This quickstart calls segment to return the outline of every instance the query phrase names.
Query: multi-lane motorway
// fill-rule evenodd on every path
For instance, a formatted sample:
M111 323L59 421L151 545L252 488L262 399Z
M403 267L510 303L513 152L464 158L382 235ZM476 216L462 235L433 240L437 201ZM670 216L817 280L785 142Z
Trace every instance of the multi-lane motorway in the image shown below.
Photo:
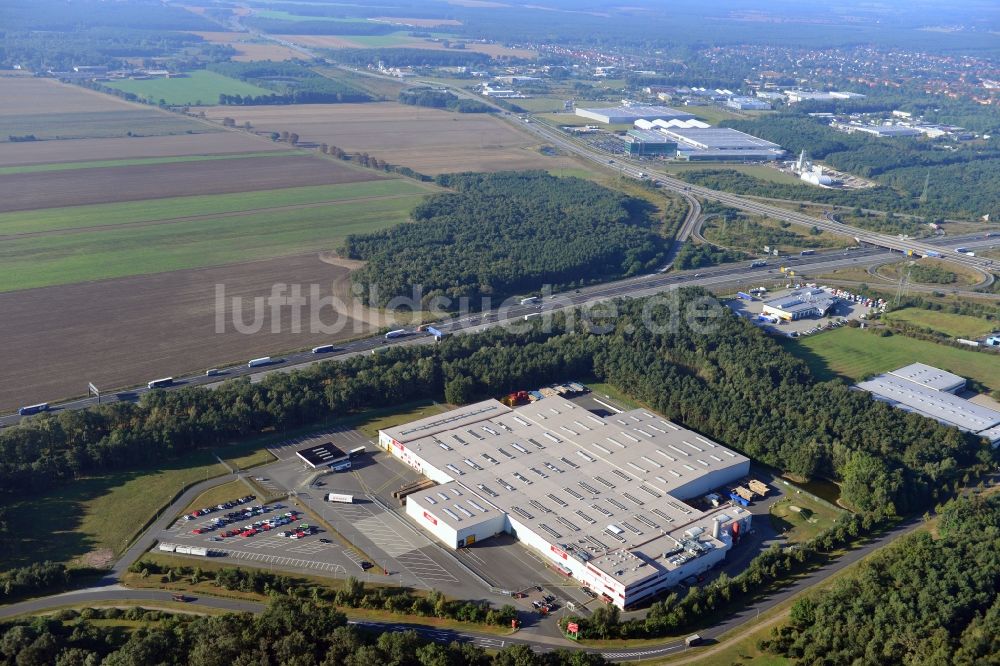
M710 288L756 280L781 279L776 267L780 264L793 268L799 275L815 275L848 266L868 267L902 259L902 255L877 247L861 247L846 251L835 251L806 256L780 258L763 267L750 268L747 261L694 271L682 271L639 276L547 296L538 304L524 305L514 304L484 313L472 313L445 320L436 327L448 333L472 332L521 320L527 315L590 304L619 297L641 297L665 291L683 285L695 285ZM395 345L429 344L434 340L428 333L415 333L389 341L379 335L338 345L332 352L320 354L305 351L276 356L271 366L250 368L245 364L221 369L215 376L195 375L177 377L167 390L193 386L211 386L225 380L249 375L254 381L270 372L283 371L330 359L341 359ZM983 239L981 235L935 238L927 243L944 254L959 246L974 248L989 244L1000 244L1000 239ZM150 389L140 387L101 395L101 403L137 400ZM98 399L92 396L51 405L51 411L78 410L98 404ZM15 413L0 417L0 427L12 425L22 418ZM684 223L689 234L694 225L693 219Z
M799 225L814 227L835 233L852 235L859 241L899 252L911 251L922 256L940 250L925 239L909 239L870 231L832 221L823 217L816 217L745 197L691 184L661 172L653 171L651 165L617 157L611 160L608 155L571 138L556 128L530 120L523 125L527 130L562 149L603 166L617 166L624 174L638 178L646 178L664 188L680 193L686 197L696 196L719 202L738 209ZM994 266L990 259L953 253L942 255L942 259L984 270Z

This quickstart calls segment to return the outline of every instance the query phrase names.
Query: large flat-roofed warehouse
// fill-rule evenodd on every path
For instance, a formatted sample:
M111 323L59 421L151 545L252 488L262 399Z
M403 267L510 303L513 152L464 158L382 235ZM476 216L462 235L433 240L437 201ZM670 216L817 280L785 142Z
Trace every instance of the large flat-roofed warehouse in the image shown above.
M963 389L966 381L957 375L920 363L916 363L858 383L856 387L872 394L876 399L884 401L898 408L917 413L984 438L994 447L1000 445L1000 412L971 402L952 393Z
M967 382L965 378L935 367L917 362L887 373L895 377L916 383L926 388L951 393L957 393L965 389Z
M724 558L736 535L750 527L751 513L731 504L703 512L682 502L748 475L749 459L641 408L603 418L564 398L549 397L515 409L492 399L379 432L379 444L399 459L441 485L411 494L406 499L406 513L450 548L464 547L506 531L569 574L623 608L709 569Z
M762 309L762 314L775 316L787 321L791 321L809 317L821 317L826 315L838 301L837 297L822 288L803 288L763 302Z
M694 128L664 127L659 130L668 137L678 142L678 157L691 161L761 161L778 159L786 153L778 144L729 128Z
M638 120L651 120L661 119L665 120L676 119L684 120L694 118L693 114L668 107L655 106L630 105L610 108L576 108L576 115L606 124L633 124Z

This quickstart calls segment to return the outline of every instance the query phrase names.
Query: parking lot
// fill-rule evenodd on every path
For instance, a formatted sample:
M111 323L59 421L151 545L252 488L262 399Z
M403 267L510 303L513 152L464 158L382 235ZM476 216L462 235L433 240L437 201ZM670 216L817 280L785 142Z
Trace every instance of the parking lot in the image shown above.
M757 320L757 316L762 313L763 300L756 298L752 301L736 298L725 303L738 316L745 317L755 325L772 334L781 336L796 337L806 336L816 332L841 325L851 320L859 319L871 309L859 303L842 299L836 303L827 317L807 318L794 321L781 320L776 324ZM762 299L772 299L788 294L792 290L781 290L762 295Z
M356 562L345 555L343 545L322 527L309 522L308 516L286 502L260 504L248 503L215 510L196 517L181 516L159 536L160 543L207 548L212 559L231 559L313 573L318 572L344 576L350 569L352 574L360 577L363 572Z

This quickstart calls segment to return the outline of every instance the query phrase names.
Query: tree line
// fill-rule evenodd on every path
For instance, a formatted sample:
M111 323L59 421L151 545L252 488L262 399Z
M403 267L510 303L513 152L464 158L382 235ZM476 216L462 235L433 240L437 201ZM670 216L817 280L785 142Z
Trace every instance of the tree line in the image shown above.
M752 559L745 569L733 578L723 572L714 581L703 587L692 586L684 596L674 592L652 603L644 617L623 619L617 606L607 605L598 607L589 617L571 615L560 618L559 623L564 632L568 623L573 622L578 625L580 637L595 639L655 638L674 635L681 631L695 629L704 621L705 616L738 607L755 598L773 586L830 561L836 551L849 545L879 523L872 514L847 514L840 518L837 524L803 544L783 548L776 543Z
M411 630L378 632L348 625L346 616L328 604L285 596L274 598L262 614L235 613L199 616L136 608L62 610L53 615L15 620L0 624L0 666L139 666L243 666L253 664L280 664L284 666L602 666L607 663L601 656L560 650L538 655L525 645L508 646L492 654L471 643L454 641L448 644L431 642Z
M942 511L936 535L924 530L908 536L873 556L848 576L838 579L833 587L800 599L792 606L788 623L775 631L772 637L762 642L760 647L803 663L840 664L944 664L965 665L995 663L1000 651L1000 550L1000 496L978 496L951 501Z
M805 364L747 322L717 308L700 315L695 309L707 293L690 288L675 292L676 300L637 299L613 302L618 315L607 322L613 330L590 333L592 326L553 313L550 328L524 325L523 332L497 326L479 334L451 337L434 346L389 347L378 354L321 363L290 373L273 373L253 385L245 378L228 381L213 391L194 387L145 393L138 403L117 402L87 409L36 416L0 432L0 497L12 498L62 485L84 476L180 457L198 448L212 448L270 431L282 431L337 416L429 398L440 399L454 382L463 383L463 400L480 399L572 377L596 376L660 413L766 464L804 476L841 480L845 500L862 511L881 515L902 514L928 507L960 485L967 467L992 462L994 451L974 437L873 400L838 381L816 382Z
M227 567L211 572L205 572L198 566L165 566L146 558L132 564L128 570L145 578L155 575L160 576L160 582L166 585L177 582L189 582L193 585L208 581L225 590L268 595L287 595L310 598L331 603L337 606L457 620L465 622L507 626L517 617L516 609L508 604L495 609L489 602L450 600L436 590L425 596L415 594L408 588L377 587L369 589L360 580L348 576L342 588L336 590L301 579L260 569Z
M335 103L359 103L370 102L373 98L366 92L337 80L326 77L298 62L222 62L210 64L208 70L275 91L265 95L219 94L219 105L269 105Z
M438 176L437 183L455 191L430 197L412 210L413 222L375 233L348 236L344 244L343 255L368 262L351 277L365 288L365 298L380 306L397 296L408 296L416 285L423 285L425 301L440 296L452 299L489 297L498 302L512 295L530 293L545 283L556 286L582 285L611 277L633 275L656 268L664 258L667 240L658 232L662 222L653 216L650 204L578 178L558 178L541 171Z
M420 88L411 88L400 91L398 101L402 104L442 109L464 113L488 113L494 111L493 107L479 101L461 98L447 90L422 87Z

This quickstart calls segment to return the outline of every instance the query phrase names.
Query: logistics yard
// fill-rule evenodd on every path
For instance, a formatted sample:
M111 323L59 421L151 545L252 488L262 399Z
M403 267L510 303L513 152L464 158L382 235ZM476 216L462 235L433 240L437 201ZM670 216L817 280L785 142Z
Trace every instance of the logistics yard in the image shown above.
M706 579L711 568L734 576L759 549L777 537L766 514L783 493L766 472L767 484L748 477L749 460L640 409L624 411L609 398L590 394L580 387L560 396L558 391L533 392L536 402L512 409L492 400L380 430L380 446L362 432L343 426L268 447L279 461L256 469L246 479L266 493L251 504L252 515L227 516L230 507L189 510L158 536L161 549L187 556L306 573L439 590L459 598L483 598L499 603L513 603L527 613L589 612L605 601L640 609L660 592ZM440 442L466 434L461 474L443 463L441 470L421 465L395 442L408 431L420 436L406 445L429 456L435 447L422 446L420 440ZM494 423L505 444L497 450L531 461L500 480L475 478L501 474L503 470L474 470L471 458L493 465L479 436L493 438ZM601 472L576 485L592 496L585 510L560 509L540 518L524 518L554 495L578 504L576 486L564 487L561 477L550 483L538 473L582 475ZM654 471L649 480L613 492L606 477L645 477L634 469L641 463ZM510 506L494 497L509 479L529 495ZM577 422L596 429L578 443L556 442ZM588 534L557 539L541 532L576 523ZM633 452L629 460L619 460L595 438L612 439ZM616 599L607 584L627 574L636 580ZM668 495L660 480L668 474L677 479ZM457 480L435 484L451 473ZM601 516L585 524L585 515Z
M463 171L492 171L526 169L552 169L579 166L578 162L567 157L547 156L538 151L539 142L487 114L463 114L387 102L362 104L318 104L283 106L213 107L205 110L208 117L221 122L223 117L233 117L239 125L249 120L257 132L293 131L299 134L301 143L326 143L349 152L364 152L393 164L399 164L430 175Z

